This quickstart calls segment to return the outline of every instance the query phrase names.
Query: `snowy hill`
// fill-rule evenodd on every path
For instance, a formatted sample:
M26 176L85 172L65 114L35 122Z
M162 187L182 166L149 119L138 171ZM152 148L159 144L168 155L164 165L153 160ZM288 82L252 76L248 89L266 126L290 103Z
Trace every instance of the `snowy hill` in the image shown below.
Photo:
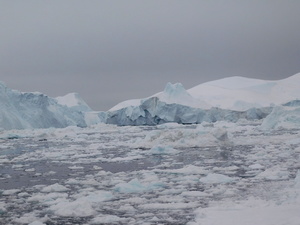
M189 123L200 123L204 121L211 122L219 120L224 120L235 121L241 118L248 119L261 119L267 116L272 110L273 106L280 105L300 99L300 73L285 79L276 81L270 81L238 77L231 77L205 83L199 85L186 91L181 84L167 84L164 91L144 99L129 100L118 104L107 112L105 116L101 113L102 122L124 125L150 125L168 122Z
M35 128L64 127L72 125L75 126L86 126L84 118L84 114L75 103L71 108L63 104L63 97L58 100L49 97L41 93L23 93L9 88L4 84L0 82L0 129L16 129ZM82 104L78 104L84 106L83 102Z

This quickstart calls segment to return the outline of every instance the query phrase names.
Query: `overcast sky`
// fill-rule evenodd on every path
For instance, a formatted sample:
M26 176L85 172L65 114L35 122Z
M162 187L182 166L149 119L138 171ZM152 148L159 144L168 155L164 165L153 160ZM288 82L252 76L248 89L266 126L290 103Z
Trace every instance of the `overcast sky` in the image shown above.
M163 90L167 82L181 82L187 89L204 82L230 76L241 76L272 80L284 78L300 72L300 0L235 0L119 0L42 0L0 0L0 80L12 88L24 91L40 91L52 97L64 95L70 92L78 92L94 110L106 110L123 100L146 97Z

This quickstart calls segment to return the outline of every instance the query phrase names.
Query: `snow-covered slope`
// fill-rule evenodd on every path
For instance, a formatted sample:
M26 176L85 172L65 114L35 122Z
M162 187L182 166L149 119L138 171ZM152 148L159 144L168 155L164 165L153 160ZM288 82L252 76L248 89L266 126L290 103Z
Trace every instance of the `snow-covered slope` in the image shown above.
M77 126L86 126L84 118L84 113L78 109L64 105L59 104L57 100L49 97L41 93L23 93L9 88L4 84L0 82L0 129L14 129L37 128L64 127L72 125Z

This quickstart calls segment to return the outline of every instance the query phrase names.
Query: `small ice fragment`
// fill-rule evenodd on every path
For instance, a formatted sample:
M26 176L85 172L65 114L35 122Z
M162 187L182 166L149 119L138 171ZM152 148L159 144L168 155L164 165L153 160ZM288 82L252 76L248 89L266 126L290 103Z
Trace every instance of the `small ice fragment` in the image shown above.
M81 166L70 166L72 167L67 167L71 170L81 170L85 168Z
M18 189L11 189L9 190L4 190L2 193L2 195L14 195L14 194L19 192L22 190Z
M228 183L233 182L237 179L236 178L232 178L225 175L212 173L213 174L208 174L207 176L200 179L200 182L209 184L220 183Z
M55 183L55 184L44 187L41 191L42 192L64 192L70 190L64 186L57 183Z

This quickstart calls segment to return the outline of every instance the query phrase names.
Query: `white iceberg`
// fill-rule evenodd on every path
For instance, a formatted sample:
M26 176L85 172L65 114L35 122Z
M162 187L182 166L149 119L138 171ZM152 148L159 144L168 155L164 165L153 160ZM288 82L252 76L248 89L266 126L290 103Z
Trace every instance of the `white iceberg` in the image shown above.
M58 100L37 92L33 93L25 93L10 89L4 84L0 82L0 129L20 129L43 128L48 128L52 127L59 128L70 126L76 126L85 127L86 124L84 116L84 112L90 110L89 108L78 95L72 95L65 97L58 98ZM66 100L72 98L72 106L66 105L68 101Z

